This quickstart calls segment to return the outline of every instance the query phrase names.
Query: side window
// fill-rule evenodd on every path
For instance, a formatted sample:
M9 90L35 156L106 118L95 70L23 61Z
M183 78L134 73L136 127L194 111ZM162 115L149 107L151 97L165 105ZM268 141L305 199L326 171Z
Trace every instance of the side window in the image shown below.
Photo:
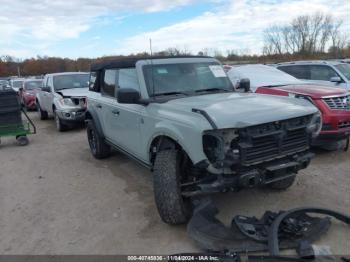
M309 80L310 78L310 67L306 65L294 65L290 66L282 66L278 67L278 69L295 77L296 78L301 79L305 79Z
M119 69L118 82L118 88L130 88L135 89L139 91L140 88L139 85L136 69L134 68L126 68L124 69Z
M104 95L110 96L113 97L115 96L115 91L117 75L117 70L115 69L108 69L104 71L104 82L101 89L101 93Z
M338 75L332 68L328 66L318 65L312 65L311 68L311 78L312 80L316 80L331 81L329 80L333 77L337 77Z
M90 73L89 82L89 90L91 91L95 91L95 86L96 82L97 74L96 72L92 72Z

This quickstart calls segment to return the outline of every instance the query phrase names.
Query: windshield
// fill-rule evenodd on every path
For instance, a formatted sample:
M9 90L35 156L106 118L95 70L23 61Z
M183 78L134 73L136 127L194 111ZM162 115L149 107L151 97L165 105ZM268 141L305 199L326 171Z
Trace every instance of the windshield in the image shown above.
M7 81L5 80L0 80L0 85L6 85L7 83Z
M246 78L250 79L251 88L254 92L258 87L267 86L277 86L299 84L303 83L303 82L290 75L270 66L257 64L259 65L246 65L237 67L233 67L228 73L229 76L234 85L237 85L241 79Z
M143 70L149 95L150 97L154 96L178 94L192 95L198 92L208 92L233 91L232 85L222 67L218 64L214 62L212 63L207 62L205 63L191 63L169 64L161 64L144 66Z
M88 86L89 78L89 74L73 74L71 75L62 75L54 76L53 79L54 89L57 90L55 91L64 89L81 88L87 88Z
M42 87L42 81L37 80L35 81L26 81L24 85L26 90L30 90L39 89Z
M334 66L348 79L349 81L350 79L350 65L348 64L339 64Z
M21 88L23 83L23 81L13 81L12 86L16 88Z

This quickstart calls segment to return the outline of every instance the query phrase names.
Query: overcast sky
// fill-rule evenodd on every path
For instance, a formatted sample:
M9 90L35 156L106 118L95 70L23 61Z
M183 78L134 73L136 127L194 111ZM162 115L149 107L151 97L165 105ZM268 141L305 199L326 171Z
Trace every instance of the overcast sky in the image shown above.
M336 18L342 19L344 23L342 29L348 33L350 29L350 0L219 0L80 0L0 0L0 55L11 55L20 58L34 57L40 55L67 57L75 58L80 57L95 57L106 55L126 54L149 51L149 39L152 38L154 52L171 47L186 49L195 53L205 48L212 49L218 49L224 52L231 50L245 51L251 54L256 53L261 53L263 43L262 38L262 30L272 24L284 23L301 14L309 14L319 11L331 14Z

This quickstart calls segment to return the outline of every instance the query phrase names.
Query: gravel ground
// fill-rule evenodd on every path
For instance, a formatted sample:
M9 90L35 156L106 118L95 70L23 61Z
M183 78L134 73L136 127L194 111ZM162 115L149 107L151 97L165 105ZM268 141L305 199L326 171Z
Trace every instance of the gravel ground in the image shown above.
M90 154L84 128L62 133L58 133L55 129L53 120L39 121L35 113L30 113L38 128L38 134L30 137L30 145L22 147L17 146L13 138L3 139L0 149L0 254L168 254L180 252L199 251L186 234L185 226L170 226L162 223L158 216L153 198L151 173L120 153L115 153L111 158L100 161L93 158ZM266 190L252 190L216 195L214 199L220 210L219 217L227 224L235 214L260 216L267 210L278 210L310 205L324 207L350 213L349 152L319 152L309 168L301 172L294 186L285 192L273 192ZM334 222L329 233L316 243L330 245L334 254L349 254L350 235L347 226Z

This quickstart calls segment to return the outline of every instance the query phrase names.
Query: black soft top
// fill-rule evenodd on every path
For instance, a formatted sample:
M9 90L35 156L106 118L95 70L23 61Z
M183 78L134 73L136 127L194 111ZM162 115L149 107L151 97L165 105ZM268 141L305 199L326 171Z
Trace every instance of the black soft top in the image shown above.
M159 59L180 58L211 58L213 57L205 56L146 56L144 57L123 58L113 59L109 60L92 64L91 67L91 71L97 71L105 69L120 68L128 68L135 67L136 63L140 60Z

